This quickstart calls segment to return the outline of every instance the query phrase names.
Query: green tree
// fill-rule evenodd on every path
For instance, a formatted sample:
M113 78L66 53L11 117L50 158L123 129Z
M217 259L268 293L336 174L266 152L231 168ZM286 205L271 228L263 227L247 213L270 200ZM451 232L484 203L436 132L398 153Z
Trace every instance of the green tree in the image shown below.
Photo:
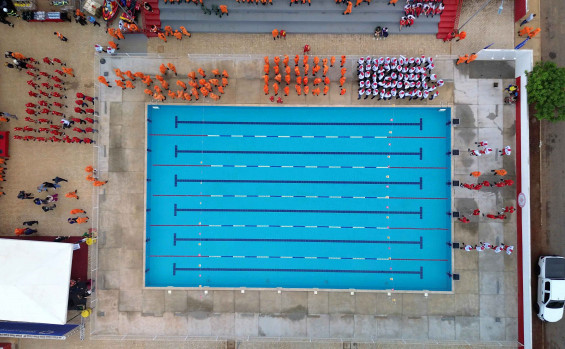
M526 87L530 104L534 106L537 119L555 121L565 120L565 68L557 66L554 62L545 62L537 62L532 71L527 74L528 78L528 82Z

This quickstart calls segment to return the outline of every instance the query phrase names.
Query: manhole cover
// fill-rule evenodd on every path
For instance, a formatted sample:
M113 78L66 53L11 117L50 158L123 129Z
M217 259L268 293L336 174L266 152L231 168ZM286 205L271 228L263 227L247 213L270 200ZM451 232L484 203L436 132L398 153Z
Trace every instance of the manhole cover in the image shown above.
M557 55L555 52L551 52L550 51L549 56L551 59L555 59Z

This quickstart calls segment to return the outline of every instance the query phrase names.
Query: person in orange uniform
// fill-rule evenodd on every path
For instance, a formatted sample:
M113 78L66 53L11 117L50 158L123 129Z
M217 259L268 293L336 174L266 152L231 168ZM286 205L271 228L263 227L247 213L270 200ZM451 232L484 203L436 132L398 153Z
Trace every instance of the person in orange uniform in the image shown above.
M335 56L331 56L330 59L330 67L333 67L335 63L336 59Z
M223 16L224 13L227 16L229 16L228 9L226 5L219 5L219 8Z
M137 80L136 79L136 77L132 74L133 73L129 70L125 72L125 75L133 81Z
M291 80L290 75L288 74L286 75L285 76L285 81L288 86Z
M268 95L269 93L269 86L270 85L266 84L264 86L264 91L265 95Z
M454 36L457 38L456 42L457 42L466 38L466 33L467 32L463 31L458 33Z
M97 180L93 182L93 186L101 186L105 185L108 181L109 180L103 181L101 181Z
M213 93L211 93L209 94L211 98L215 101L217 101L222 97L220 96L219 96Z
M349 15L351 12L353 5L351 1L348 1L347 3L347 7L343 14L344 15Z
M347 56L343 55L341 57L340 63L340 67L342 67L343 68L346 61L346 57Z
M179 80L177 80L176 83L176 85L182 88L186 91L187 90L187 86L183 81Z
M469 55L467 54L463 55L465 56L460 56L457 61L456 64L457 65L458 65L467 61L469 57Z
M196 72L193 71L187 74L188 78L193 79L191 80L196 80Z
M222 87L226 87L228 84L228 79L224 77L222 77Z
M88 222L89 218L90 217L80 217L76 218L76 223L79 224L83 224Z
M122 88L123 89L125 89L126 88L122 80L115 79L116 85Z
M279 37L279 33L278 29L273 29L272 34L274 40L275 40Z
M274 94L275 96L278 95L279 87L278 83L274 82L276 83L273 83Z
M158 35L158 37L166 43L167 41L167 39L165 35L161 32L160 32L156 35Z
M284 95L287 96L288 96L289 92L289 86L285 86L284 89Z
M298 66L299 60L299 55L296 55L294 58L295 66Z
M115 70L114 68L115 75L121 79L121 80L125 80L125 76L124 78L122 71L118 68L116 68Z
M302 91L301 86L297 84L296 86L295 84L295 88L298 96L300 96Z
M117 44L112 40L113 41L108 41L108 45L115 50L119 50L118 44Z
M131 81L129 80L127 80L125 84L126 88L135 89L135 87Z
M289 60L289 56L288 55L284 55L283 62L284 66L287 67L288 67Z
M109 83L104 76L99 76L98 79L99 82L111 88L111 85L110 87Z
M181 30L182 34L186 36L191 37L191 33L187 31L187 30L184 26L180 26L179 29Z
M182 34L180 31L176 30L175 30L173 34L174 37L178 40L182 40L183 35Z
M309 87L310 86L305 85L303 89L304 93L305 97L306 96L308 95L310 90Z
M341 71L341 76L343 77L347 71L347 69L346 68L342 68Z
M81 209L72 209L70 212L71 215L75 215L81 213L87 214L85 213L87 212Z
M147 76L145 76L142 80L142 82L148 86L150 86L153 82L153 81L148 74Z
M205 71L201 68L200 69L199 67L198 72L204 79L206 76Z
M329 91L329 86L327 85L325 85L323 90L323 94L326 95L327 95L327 94Z
M75 77L74 72L72 68L62 67L61 68L61 69L64 73L65 75L69 75L73 77Z
M537 35L537 34L541 32L541 30L539 27L529 33L528 36L531 39Z
M346 93L346 89L342 88L340 91L340 95L344 95Z
M72 192L67 192L69 193L65 194L65 197L70 198L74 198L78 200L79 198L77 194L77 190L76 190Z
M476 53L472 53L469 57L465 63L468 64L477 59L477 57L478 57Z

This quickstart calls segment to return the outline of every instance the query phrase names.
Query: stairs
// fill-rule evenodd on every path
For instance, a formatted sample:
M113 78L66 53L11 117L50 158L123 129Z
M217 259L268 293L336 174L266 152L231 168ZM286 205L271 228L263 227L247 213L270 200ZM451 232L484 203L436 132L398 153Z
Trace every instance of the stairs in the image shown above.
M155 37L158 35L150 31L151 27L154 25L161 29L161 23L159 5L159 0L145 0L152 6L153 12L148 12L142 8L143 18L143 28L144 34L148 37Z
M190 32L221 33L270 33L274 28L286 30L290 36L294 33L331 34L372 34L377 26L388 27L390 34L437 34L439 16L426 18L424 15L416 19L412 27L399 30L399 20L404 14L402 5L392 6L387 6L387 1L372 1L369 6L366 1L357 7L353 7L351 15L343 15L346 5L326 0L312 0L312 7L307 4L301 4L289 6L289 0L273 0L273 5L258 5L247 3L238 3L232 0L207 0L203 2L208 9L213 5L227 4L230 15L220 18L214 14L208 15L203 13L200 7L192 3L160 3L160 18L163 26L170 25L174 30L183 24Z
M462 2L462 0L443 0L444 5L445 7L442 13L437 32L436 37L438 39L445 39L452 31L458 27L458 23L459 19Z

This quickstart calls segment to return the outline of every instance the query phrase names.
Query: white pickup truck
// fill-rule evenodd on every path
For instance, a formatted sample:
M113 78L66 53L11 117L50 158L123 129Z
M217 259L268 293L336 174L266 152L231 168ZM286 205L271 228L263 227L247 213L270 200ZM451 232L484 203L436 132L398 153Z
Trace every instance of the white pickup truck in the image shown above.
M537 302L534 306L537 315L542 321L553 322L559 321L563 316L565 301L565 258L557 256L543 256L539 258L537 269L538 279L538 291Z

